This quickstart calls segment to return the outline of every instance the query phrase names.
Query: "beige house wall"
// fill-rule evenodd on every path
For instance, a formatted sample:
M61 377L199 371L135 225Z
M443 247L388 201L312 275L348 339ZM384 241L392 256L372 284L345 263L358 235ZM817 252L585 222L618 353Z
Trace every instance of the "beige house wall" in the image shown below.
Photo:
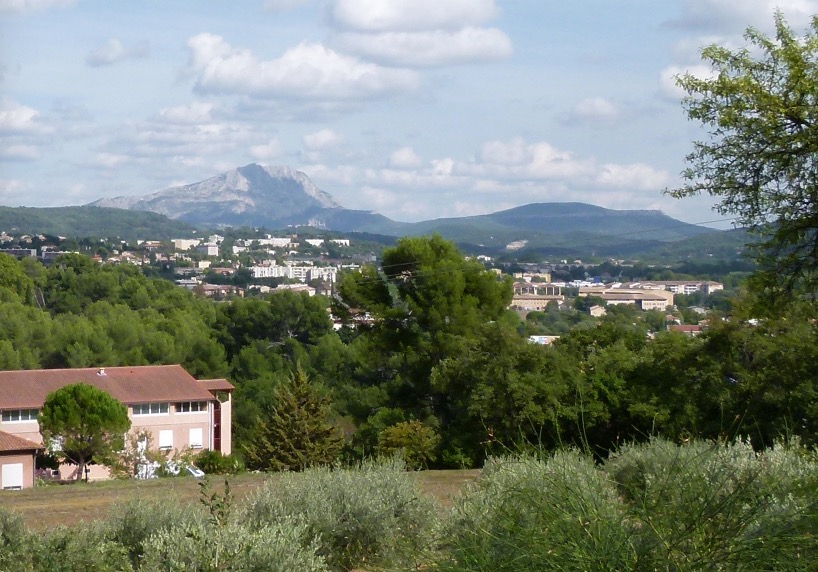
M223 402L221 404L221 415L223 420L221 427L221 452L225 455L231 454L232 450L232 394L228 394L228 398Z
M40 444L43 442L38 423L35 419L35 421L16 421L4 422L0 421L0 430L34 442Z
M17 452L0 454L0 475L2 475L2 466L7 464L12 465L22 463L23 467L23 489L32 488L34 485L34 451L27 452Z

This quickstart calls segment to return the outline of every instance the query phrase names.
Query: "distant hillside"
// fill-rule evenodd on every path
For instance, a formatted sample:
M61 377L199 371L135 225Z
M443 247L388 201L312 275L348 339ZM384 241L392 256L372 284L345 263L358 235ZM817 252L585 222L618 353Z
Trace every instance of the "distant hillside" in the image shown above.
M170 188L147 195L106 198L93 202L91 206L110 207L153 212L196 225L217 226L261 226L273 228L290 224L310 224L313 215L325 209L330 211L340 207L330 195L317 188L304 173L287 167L266 167L256 164L250 164L220 174L200 182Z
M191 225L156 213L86 206L57 207L49 208L17 207L0 207L0 230L12 235L31 234L45 234L70 237L97 237L101 238L118 237L124 240L147 239L163 240L183 236L188 236L197 228Z

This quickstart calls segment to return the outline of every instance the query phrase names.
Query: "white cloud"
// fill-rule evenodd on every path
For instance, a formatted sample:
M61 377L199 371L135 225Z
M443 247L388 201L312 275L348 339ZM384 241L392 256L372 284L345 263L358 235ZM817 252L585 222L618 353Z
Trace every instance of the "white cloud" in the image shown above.
M782 12L790 25L798 27L808 25L813 14L818 13L818 2L811 0L687 0L682 3L682 16L673 23L689 27L705 29L720 28L727 28L733 31L741 31L750 25L769 32L773 30L773 15L777 8Z
M659 82L662 95L677 102L687 94L681 87L677 85L677 77L689 74L702 79L713 78L715 75L711 67L703 64L695 64L687 66L670 65L661 71Z
M328 129L323 129L309 134L308 134L303 137L304 144L308 149L313 151L326 149L334 146L341 142L343 138L338 134L332 130Z
M40 158L39 150L35 146L29 145L10 145L0 144L0 160L24 161L35 160Z
M211 34L201 34L189 39L192 66L197 74L197 87L200 91L244 94L260 97L309 99L334 101L338 100L379 98L416 89L419 81L417 74L409 70L391 69L360 61L333 51L320 44L303 43L286 51L279 59L259 60L250 50L231 47L222 37Z
M459 29L467 26L480 24L494 18L499 12L493 0L332 0L330 8L333 23L342 28L370 32L405 31L420 31L434 29Z
M23 205L30 206L30 199L33 189L33 185L29 182L16 179L6 180L0 178L0 201L3 205L12 206Z
M419 166L423 163L421 157L410 147L402 147L391 154L389 161L389 165L396 168L414 168Z
M74 0L0 0L0 12L9 12L24 13L47 9L54 7L66 7L74 4Z
M601 122L610 122L618 119L621 115L621 111L613 102L601 97L594 97L585 99L576 104L571 113L572 117L580 121Z
M19 133L24 132L33 133L42 131L42 127L38 122L39 112L35 109L18 103L9 99L0 100L0 133L4 133L15 132Z
M111 169L119 167L129 162L131 158L128 155L104 152L98 152L94 158L90 166L106 169Z
M281 155L281 145L277 140L273 139L262 145L258 145L250 147L250 155L255 159L261 161L268 161Z
M608 164L602 165L596 180L603 185L634 190L655 191L660 192L670 181L670 175L665 171L656 169L646 164L638 163L626 165Z
M342 50L360 55L370 60L389 65L415 67L433 67L464 63L501 60L510 56L513 51L512 43L509 37L499 29L467 27L457 31L435 30L416 32L388 32L376 34L346 33L337 35L333 42Z
M149 53L149 48L147 44L142 44L126 48L119 39L113 38L107 41L106 44L92 51L86 58L87 65L94 67L98 67L112 65L130 59L146 58Z
M197 124L205 122L209 122L213 119L211 115L214 108L213 103L203 102L195 102L186 105L164 108L160 111L160 116L165 120L171 123L184 124Z

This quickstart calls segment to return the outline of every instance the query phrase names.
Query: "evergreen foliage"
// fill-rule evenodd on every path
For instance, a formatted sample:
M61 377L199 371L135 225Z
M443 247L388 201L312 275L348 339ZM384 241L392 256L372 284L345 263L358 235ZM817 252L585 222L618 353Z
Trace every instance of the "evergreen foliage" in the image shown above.
M299 471L312 466L331 464L338 460L343 444L343 437L339 429L332 422L331 398L319 387L312 383L299 364L288 380L275 387L273 407L257 418L252 433L252 440L243 445L248 468L274 471L287 470Z
M78 466L76 480L80 479L84 473L85 465L94 460L102 462L115 451L121 449L124 444L124 436L131 426L126 407L108 393L86 383L77 383L62 387L48 395L39 413L38 420L45 443L52 443L51 451L65 461Z

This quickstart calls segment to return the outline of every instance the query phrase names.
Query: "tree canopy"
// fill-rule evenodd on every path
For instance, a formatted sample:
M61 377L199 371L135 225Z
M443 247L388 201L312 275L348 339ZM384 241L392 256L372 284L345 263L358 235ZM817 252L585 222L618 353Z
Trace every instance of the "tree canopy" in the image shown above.
M761 269L756 278L757 289L771 299L786 299L804 291L814 299L818 286L818 122L818 17L814 17L810 28L800 37L789 27L781 13L776 13L776 37L769 37L750 27L744 35L750 46L736 50L712 44L702 50L702 58L713 70L707 78L688 73L678 78L678 83L687 93L682 105L690 119L702 123L708 130L707 140L694 142L694 149L687 157L689 166L683 173L686 184L670 193L678 198L705 193L720 198L717 209L721 214L735 215L737 224L747 226L760 237L757 254Z
M129 430L131 425L126 406L104 391L85 383L80 382L62 387L48 395L40 412L38 419L44 439L52 444L51 451L67 462L78 465L77 480L81 478L86 464L94 460L100 460L124 444L124 435Z

